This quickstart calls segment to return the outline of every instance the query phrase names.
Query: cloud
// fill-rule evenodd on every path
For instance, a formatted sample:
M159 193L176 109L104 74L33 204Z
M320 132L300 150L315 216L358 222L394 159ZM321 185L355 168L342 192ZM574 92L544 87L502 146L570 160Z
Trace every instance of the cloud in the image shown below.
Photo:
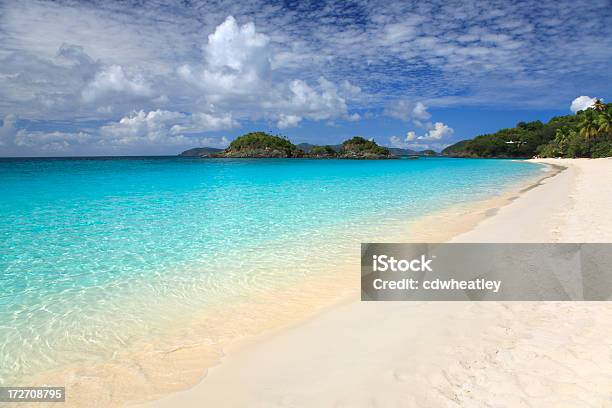
M271 63L270 37L257 31L252 21L240 26L234 17L229 16L208 37L208 41L203 47L204 64L200 66L182 65L177 71L180 77L203 91L203 96L209 103L225 110L233 110L256 117L269 117L278 118L278 128L285 128L295 126L304 118L315 120L324 120L338 118L355 120L360 117L348 113L347 98L355 98L362 90L345 79L338 85L320 76L314 84L301 79L291 79L277 78Z
M612 53L612 27L607 23L612 13L605 1L580 2L580 16L574 13L576 5L568 0L550 1L500 2L492 6L476 0L469 0L459 8L453 3L436 0L418 6L394 0L379 6L360 0L347 4L338 0L299 10L262 0L255 0L247 3L227 0L212 3L200 1L143 4L134 0L104 4L60 0L56 2L25 1L0 3L0 92L0 115L15 112L39 115L35 119L57 119L54 103L25 106L41 101L65 100L64 113L86 114L80 109L74 109L77 101L65 97L69 90L83 90L83 78L69 73L69 66L58 61L70 55L70 49L57 53L64 43L89 55L90 62L104 66L121 66L125 75L139 73L155 91L168 97L168 110L197 111L203 98L207 104L217 96L226 102L231 93L251 99L252 105L233 110L234 116L279 116L275 113L262 112L255 101L268 89L269 82L278 83L299 79L311 85L321 76L339 85L343 81L359 85L361 97L353 99L344 94L349 110L383 110L389 100L421 101L428 106L478 105L560 107L579 89L609 92L610 75L607 69ZM151 109L150 104L132 105L116 107L122 115L134 109ZM24 72L18 86L11 86L3 75L13 75ZM13 91L34 96L30 101L4 95ZM176 73L190 80L191 87L180 85ZM85 113L95 116L97 105ZM122 94L118 92L113 101L121 101ZM193 89L195 83L206 95Z
M408 131L405 140L407 142L411 142L417 139L417 136L415 132L413 131ZM394 136L394 140L399 141L400 139Z
M122 118L117 122L108 124L101 127L101 133L105 138L113 143L126 144L131 144L137 142L151 142L158 141L167 143L179 140L175 136L171 135L170 129L176 121L183 118L184 114L177 112L159 110L148 112L142 110L131 115Z
M32 120L50 120L101 119L128 112L141 107L148 107L156 102L149 101L155 94L153 84L137 71L131 73L119 65L106 65L94 60L80 46L63 43L56 52L52 60L44 60L32 55L23 55L11 54L3 60L0 53L0 111L5 110L22 118Z
M16 118L14 115L8 115L4 117L2 127L0 127L0 146L5 146L14 141L14 136L17 131L15 128L15 124Z
M209 98L225 98L231 95L257 94L263 90L270 76L270 64L269 37L256 31L254 23L250 22L240 26L233 16L229 16L208 37L208 41L203 48L205 63L204 68L194 67L190 65L183 65L178 70L179 75L207 92Z
M67 43L62 43L57 52L55 56L66 61L73 65L91 68L87 71L91 71L97 67L98 63L95 61L85 52L83 47L78 45Z
M153 143L166 146L211 143L213 139L207 138L200 139L193 137L188 137L184 135L220 130L229 129L239 124L228 115L215 116L205 113L198 113L190 115L184 113L162 110L146 112L142 110L125 117L116 122L102 126L100 132L106 143L117 145L149 144Z
M35 55L42 59L52 60L61 44L71 44L81 48L90 55L94 61L101 61L107 65L138 66L147 71L170 72L174 66L173 61L177 54L186 54L191 47L191 43L188 39L193 33L194 16L183 18L178 14L163 13L163 7L139 5L131 1L121 4L98 4L61 0L54 2L48 2L27 0L18 2L0 2L0 25L3 29L1 34L0 49Z
M290 125L283 117L300 117L302 126L307 121L341 122L381 112L431 131L429 110L439 107L530 108L563 109L575 95L612 93L612 74L608 68L612 55L612 9L606 1L534 0L489 3L476 0L467 0L461 4L439 0L420 2L394 0L381 4L358 0L348 3L338 0L298 7L261 0L241 2L235 0L148 2L129 0L121 2L35 1L0 1L0 117L15 114L23 121L33 121L53 131L99 133L99 127L130 116L131 112L163 110L190 114L205 113L219 118L221 112L247 125L261 120Z
M23 156L52 155L60 153L66 153L75 152L74 148L80 147L92 140L92 135L84 131L73 132L53 131L49 132L41 131L30 131L18 128L17 123L17 118L13 115L7 115L4 119L0 131L0 146L2 149L2 154L8 156Z
M170 152L176 153L184 149L196 146L225 147L230 143L226 136L203 136L204 133L226 130L239 126L239 123L228 114L213 115L208 113L189 114L159 109L147 112L142 110L124 117L117 121L109 122L97 129L71 131L53 130L27 130L14 114L5 117L0 128L0 156L26 156L73 155L80 154L89 155L112 154L162 154Z
M421 102L417 102L412 111L413 118L420 121L421 120L426 120L430 118L431 116L427 110L426 106Z
M208 43L205 48L206 57L209 67L219 71L228 69L237 72L245 72L252 69L258 72L267 71L270 65L268 46L270 40L268 36L264 34L256 32L255 26L253 22L249 22L241 26L238 25L234 17L230 15L226 18L224 22L217 26L214 32L208 36Z
M392 136L389 138L391 145L391 146L399 148L405 148L407 144L407 143L403 141L400 137L396 136Z
M313 86L302 80L297 79L277 87L276 91L269 100L265 102L263 106L270 111L277 111L284 115L301 116L314 120L322 120L338 118L349 118L347 103L339 88L335 84L322 77L317 80L317 86Z
M293 115L289 115L281 114L279 119L277 123L277 127L280 129L284 129L297 126L300 122L303 119L299 116Z
M28 148L25 152L30 152L33 147L35 151L41 151L51 153L69 151L75 147L87 143L92 139L92 135L83 131L75 132L70 132L54 131L50 132L38 131L28 131L21 129L15 135L14 142L15 146L22 148Z
M588 108L593 106L595 102L599 99L594 97L592 98L588 96L580 96L575 98L572 102L570 106L570 110L574 113L576 113L579 111L584 110Z
M419 101L415 103L403 99L394 102L385 108L384 113L385 115L408 122L409 121L413 121L420 125L424 121L430 119L431 115L427 110L426 105L422 102Z
M231 129L239 126L238 122L232 118L231 114L224 114L216 115L202 112L189 115L184 115L179 118L181 120L174 119L175 123L179 122L171 127L171 133L175 134L180 133L198 133Z
M441 122L436 122L433 126L433 128L428 131L424 136L417 137L417 139L422 140L438 140L454 135L454 129L445 124Z
M146 82L142 76L136 75L129 77L121 66L117 65L112 65L103 69L96 74L93 80L86 85L82 92L82 97L85 102L90 102L113 93L123 94L128 96L143 97L150 97L153 93L151 85Z
M408 131L404 139L397 136L391 136L389 140L393 147L415 149L430 149L428 148L439 149L444 147L448 144L440 143L454 134L454 129L441 122L437 122L432 124L429 130L423 135L419 136L413 131Z

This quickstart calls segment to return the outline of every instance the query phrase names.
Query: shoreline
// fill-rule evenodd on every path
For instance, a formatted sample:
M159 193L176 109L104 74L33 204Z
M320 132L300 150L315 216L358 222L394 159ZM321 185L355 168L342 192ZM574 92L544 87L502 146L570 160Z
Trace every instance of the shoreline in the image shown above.
M188 390L202 382L210 370L220 366L228 355L259 340L260 336L266 338L299 326L336 308L359 298L359 289L355 287L357 267L349 255L343 262L335 263L335 278L325 281L315 273L313 277L305 275L288 290L276 288L265 294L256 295L248 302L234 304L227 310L208 311L201 316L197 315L184 324L175 326L161 337L157 336L146 339L116 355L109 361L103 360L91 367L68 366L36 377L31 383L57 383L59 379L69 379L66 383L72 390L71 395L87 395L95 391L100 395L100 406L133 404L164 397L173 393ZM419 232L418 236L423 237L435 225L453 225L455 229L445 228L444 239L468 230L491 215L490 209L504 206L523 189L528 188L557 173L560 169L552 170L547 171L507 187L498 195L448 207L399 226L389 222L379 225L376 235L385 234L384 242L401 242L413 229ZM227 335L215 329L224 326L222 315L247 324L237 332L231 326L225 329ZM206 333L209 326L222 336L210 344L210 337L197 334ZM87 401L71 399L70 405L87 405ZM281 310L274 305L279 302L285 305Z
M467 302L444 305L420 302L383 302L367 307L360 303L357 292L340 301L319 310L311 316L275 330L233 342L225 348L223 361L210 369L205 379L192 388L143 405L148 407L197 406L204 404L230 406L258 405L269 406L273 399L280 406L328 406L341 401L350 406L362 406L363 401L379 400L385 403L397 403L405 388L412 389L411 383L427 386L433 393L413 396L412 404L440 406L443 400L457 401L476 396L456 391L454 384L446 378L428 379L425 384L410 371L393 371L393 381L380 384L380 391L385 390L385 397L377 396L376 387L369 387L373 395L364 396L362 391L352 396L349 391L358 383L380 383L380 378L348 372L337 367L332 362L350 358L351 352L324 343L321 338L336 342L338 337L349 336L355 343L339 341L356 355L364 356L364 352L380 348L367 341L376 330L367 326L366 322L383 332L388 331L385 337L373 336L380 342L401 355L402 348L392 339L396 336L406 339L413 336L404 329L395 334L394 325L380 319L422 325L432 343L453 352L431 355L431 344L420 344L422 339L412 338L422 349L417 353L403 356L427 376L437 377L440 373L430 369L430 365L454 367L453 375L466 381L470 379L468 369L456 363L482 352L481 348L464 342L471 337L469 328L486 332L492 342L508 342L508 337L499 334L510 329L513 334L532 329L532 323L544 320L550 323L549 331L555 331L559 324L555 316L564 308L569 318L582 319L587 318L596 319L596 329L607 323L612 319L612 308L605 304L599 316L592 316L592 306L577 304L562 305L555 302L519 302L509 307L500 302L487 302L482 304ZM512 234L501 237L490 233L491 225L517 215L515 208L529 207L534 195L540 196L555 193L559 199L557 206L567 206L578 176L575 163L546 160L535 161L555 168L515 194L508 194L486 201L489 206L494 201L501 206L479 208L478 217L470 219L471 227L446 239L452 242L518 242ZM295 396L307 391L301 375L313 375L310 371L319 371L331 388L318 399L312 397L301 400ZM464 350L448 345L446 337L438 337L441 326L447 334L462 339L461 346ZM238 382L243 385L252 381L257 384L239 392L234 385ZM423 313L440 321L433 327L423 320ZM325 373L341 370L342 376L332 380ZM419 354L429 356L428 363L414 358ZM568 344L564 344L565 348L576 348L571 336ZM295 350L305 351L308 358L295 355ZM496 369L485 364L479 370L488 371ZM373 360L371 369L384 369ZM456 322L462 319L470 321L466 326ZM328 353L330 346L341 354ZM556 354L557 359L569 358L564 354ZM590 335L596 340L597 331L591 330ZM552 234L549 239L553 242L560 239ZM530 242L537 242L540 236L535 235ZM531 312L533 319L521 317ZM267 386L266 392L258 392L259 388ZM522 406L523 400L516 399L517 406ZM500 350L487 358L495 359ZM568 330L573 325L565 323L563 327ZM286 360L292 361L291 366L284 365ZM479 387L481 393L486 392L486 387ZM450 388L439 393L439 388ZM485 349L498 345L488 344ZM538 341L548 340L539 336ZM567 200L560 199L566 193ZM359 346L360 342L365 342L366 346ZM316 361L325 366L318 367ZM287 379L288 373L293 380ZM500 325L500 316L504 318Z
M378 237L385 242L400 242L406 237L406 231L421 228L425 230L427 226L415 227L398 213L382 221L375 217L353 225L355 237L338 246L339 250L327 253L325 244L329 239L309 244L300 237L295 238L296 244L308 249L309 253L325 253L324 269L310 265L306 274L303 265L283 265L287 269L296 271L288 285L254 293L229 305L222 304L175 324L159 335L147 338L113 355L112 359L101 359L92 365L70 365L42 373L33 379L28 379L28 383L63 383L68 387L69 405L88 406L88 395L96 394L100 406L123 406L163 397L172 393L187 390L201 382L212 368L217 367L242 344L247 344L261 335L276 333L295 327L358 297L359 290L356 286L359 259L350 255L352 247L358 248L358 236L363 224L373 223L374 229L363 235L373 238ZM480 218L486 216L486 209L499 200L499 194L492 197L482 198L458 205L461 211L476 212ZM535 172L533 176L506 186L502 192L503 197L515 194L521 188L547 176L551 172ZM461 220L461 231L468 227L465 216L459 219L444 209L434 211L454 224ZM346 225L331 228L328 238L338 232L346 236ZM329 270L334 270L334 278L329 281ZM478 218L468 218L475 223Z
M481 222L496 215L500 209L510 204L525 193L541 185L546 180L554 177L567 170L567 166L554 165L547 163L535 162L547 166L542 175L530 178L505 189L495 196L485 199L452 206L414 220L409 223L416 231L415 236L406 237L400 242L445 242L450 241L456 237L475 229ZM430 226L438 226L441 222L445 222L450 218L455 220L449 224L445 224L445 231L437 229L432 230Z

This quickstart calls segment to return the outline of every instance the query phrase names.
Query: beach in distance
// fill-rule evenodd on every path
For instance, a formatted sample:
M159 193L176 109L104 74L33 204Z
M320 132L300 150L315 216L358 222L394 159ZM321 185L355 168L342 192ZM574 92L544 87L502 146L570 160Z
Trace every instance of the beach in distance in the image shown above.
M149 407L247 406L270 407L371 407L466 407L503 406L610 407L612 395L612 342L608 334L612 318L612 306L606 302L360 302L356 291L336 305L292 327L233 344L218 366L211 368L203 381L191 389L145 405ZM612 238L612 214L606 210L612 200L612 187L604 174L612 175L612 159L548 159L535 161L565 168L530 189L478 208L480 217L468 230L446 239L457 242L610 242ZM455 221L471 211L456 209ZM438 214L426 219L429 224L443 215Z

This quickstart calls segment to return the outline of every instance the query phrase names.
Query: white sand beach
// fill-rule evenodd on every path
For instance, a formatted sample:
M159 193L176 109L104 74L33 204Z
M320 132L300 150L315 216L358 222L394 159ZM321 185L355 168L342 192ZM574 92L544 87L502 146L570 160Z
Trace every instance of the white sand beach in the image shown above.
M227 351L220 364L210 369L204 379L193 388L144 405L150 407L518 407L612 407L612 303L608 302L460 302L359 302L357 280L354 297L298 325L236 345ZM612 242L612 159L547 160L538 161L568 167L565 171L520 194L507 205L493 211L473 229L452 238L457 242Z

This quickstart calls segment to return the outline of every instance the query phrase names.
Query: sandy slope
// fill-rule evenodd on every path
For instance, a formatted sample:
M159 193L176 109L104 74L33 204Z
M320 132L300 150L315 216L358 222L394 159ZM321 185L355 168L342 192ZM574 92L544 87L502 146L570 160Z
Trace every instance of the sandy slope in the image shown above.
M553 178L544 180L541 185L525 193L511 205L501 208L495 216L483 221L473 230L455 237L452 241L461 242L612 242L612 159L542 159L533 161L566 166L567 169Z
M339 306L294 328L270 335L231 351L219 366L213 368L200 384L188 391L172 395L148 405L159 407L481 407L612 407L612 302L604 303L492 303L381 303L352 301ZM465 242L612 242L612 159L593 160L547 160L552 163L568 166L567 170L528 191L468 232L458 236L453 240Z

